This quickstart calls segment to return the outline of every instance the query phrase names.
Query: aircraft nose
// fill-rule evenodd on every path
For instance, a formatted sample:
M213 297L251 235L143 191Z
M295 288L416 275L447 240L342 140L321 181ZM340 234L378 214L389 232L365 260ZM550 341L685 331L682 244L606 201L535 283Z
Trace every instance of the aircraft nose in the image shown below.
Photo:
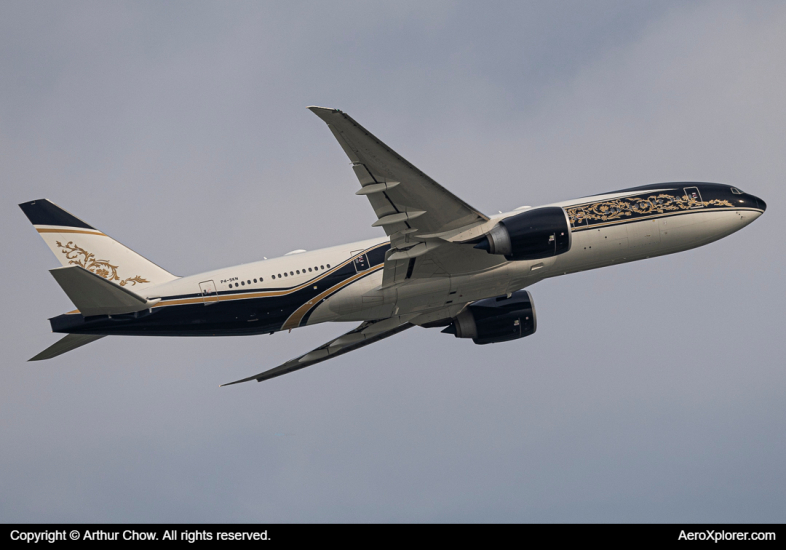
M762 211L762 214L766 209L767 205L763 200L756 196L749 194L745 193L739 196L735 202L738 202L740 207L754 208L758 209Z

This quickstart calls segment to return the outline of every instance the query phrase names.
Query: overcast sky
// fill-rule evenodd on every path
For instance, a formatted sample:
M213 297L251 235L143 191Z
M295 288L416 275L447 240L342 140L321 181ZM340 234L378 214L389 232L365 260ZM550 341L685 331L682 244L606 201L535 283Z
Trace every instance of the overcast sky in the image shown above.
M4 236L2 341L4 382L0 392L0 522L147 522L782 522L786 516L786 363L783 213L786 200L786 5L781 2L55 2L1 2L0 6L0 221ZM735 185L766 200L767 214L740 232L698 250L544 281L530 288L539 318L537 334L516 342L486 346L417 328L356 352L271 381L218 388L219 384L260 372L316 347L354 326L329 324L268 336L207 339L110 337L47 362L25 362L57 339L46 320L73 307L47 270L60 266L16 204L46 197L174 273L181 275L383 235L365 198L353 195L358 184L338 143L307 105L341 108L449 190L486 214L662 181L713 181Z

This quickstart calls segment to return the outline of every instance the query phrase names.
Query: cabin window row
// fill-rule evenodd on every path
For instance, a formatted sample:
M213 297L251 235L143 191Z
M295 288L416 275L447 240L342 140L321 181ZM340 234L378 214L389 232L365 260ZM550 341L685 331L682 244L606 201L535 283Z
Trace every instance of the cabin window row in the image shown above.
M291 271L289 273L285 272L271 275L272 280L273 279L304 274L308 272L314 272L330 268L330 264L323 264L325 265L315 266L313 269L310 267L306 269ZM238 283L230 283L228 288L238 288L247 284L251 286L252 280L248 280L246 281L241 281ZM260 283L264 281L264 278L260 277L259 280ZM257 283L256 277L252 283Z

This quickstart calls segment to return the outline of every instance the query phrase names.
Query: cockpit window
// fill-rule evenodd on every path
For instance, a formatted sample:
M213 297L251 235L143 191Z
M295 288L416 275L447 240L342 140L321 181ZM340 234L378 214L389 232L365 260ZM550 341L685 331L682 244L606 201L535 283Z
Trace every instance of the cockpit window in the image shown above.
M743 192L737 188L735 187L731 187L730 189L733 194L737 194L739 195L743 194Z

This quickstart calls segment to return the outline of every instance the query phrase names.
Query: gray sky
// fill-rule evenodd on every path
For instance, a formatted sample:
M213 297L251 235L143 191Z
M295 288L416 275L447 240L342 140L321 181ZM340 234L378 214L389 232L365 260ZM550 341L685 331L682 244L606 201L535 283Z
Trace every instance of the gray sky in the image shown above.
M783 215L786 136L786 6L780 2L532 2L130 3L5 1L0 6L0 222L5 238L2 338L5 382L0 390L0 521L521 522L782 522L786 514L785 316ZM45 363L25 362L57 339L46 320L73 307L46 270L59 265L16 205L24 201L47 197L177 275L382 235L339 146L323 123L304 108L313 104L343 109L460 198L488 213L665 180L729 182L768 201L767 214L739 233L695 251L544 281L531 288L540 320L537 334L516 342L482 347L432 330L414 329L352 354L262 384L216 387L277 365L349 329L351 325L324 325L271 336L200 339L110 337Z

